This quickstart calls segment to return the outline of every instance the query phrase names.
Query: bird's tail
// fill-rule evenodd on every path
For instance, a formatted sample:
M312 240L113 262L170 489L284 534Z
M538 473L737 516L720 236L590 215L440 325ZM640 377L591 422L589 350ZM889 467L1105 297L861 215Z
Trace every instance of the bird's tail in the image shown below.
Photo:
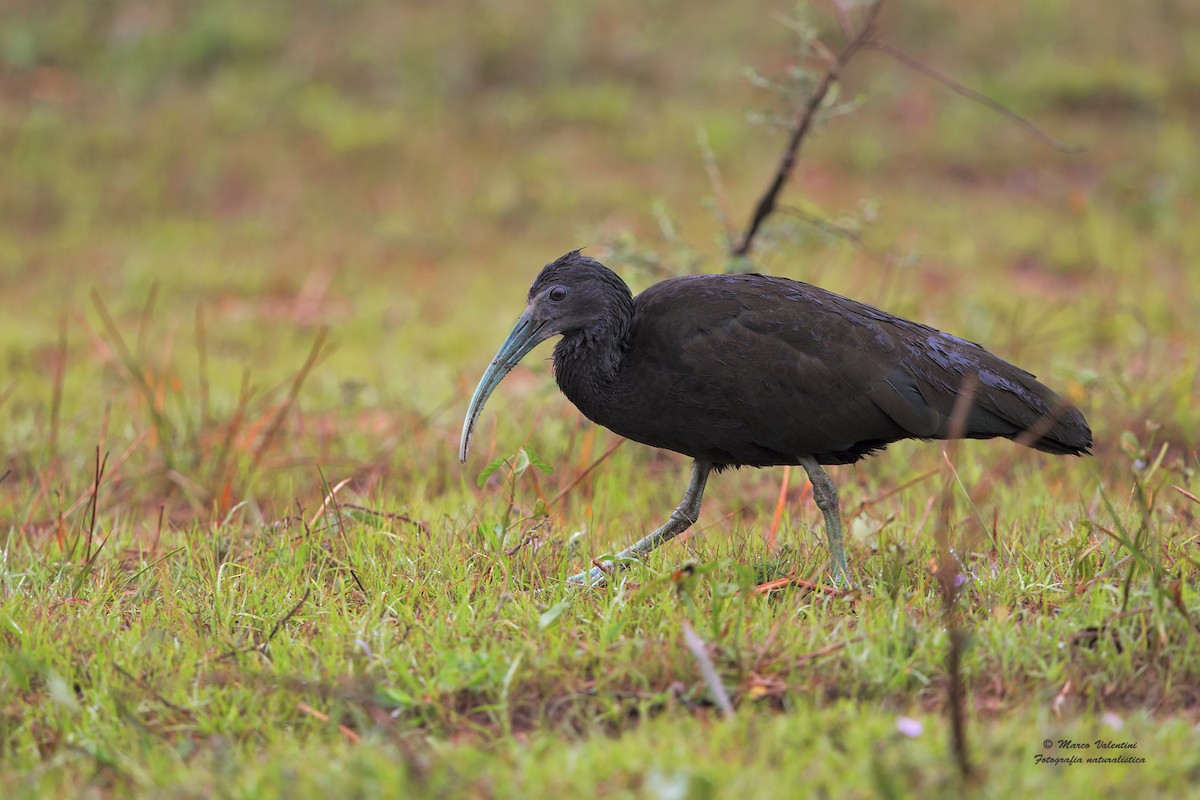
M1060 397L1025 371L989 354L991 363L979 371L974 390L968 384L960 388L960 396L971 402L959 436L966 438L985 438L1001 436L1041 451L1054 454L1081 455L1090 453L1093 442L1091 429L1080 410ZM955 435L953 413L946 433Z

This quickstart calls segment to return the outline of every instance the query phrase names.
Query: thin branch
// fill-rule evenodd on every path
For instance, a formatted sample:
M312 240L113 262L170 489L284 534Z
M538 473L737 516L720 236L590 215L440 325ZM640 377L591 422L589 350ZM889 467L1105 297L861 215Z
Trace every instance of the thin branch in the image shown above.
M853 30L850 18L844 5L840 0L833 0L831 3L836 19L844 37L850 39L853 35Z
M319 509L308 524L308 526L315 526L320 519L327 514L330 505L335 502L335 494L354 479L346 478L341 481L334 487L330 487L326 481L318 466L318 473L321 477L323 486L326 488L326 495ZM327 528L333 527L327 521Z
M545 503L547 507L552 506L562 499L600 465L611 456L613 452L627 440L622 437L613 442L605 451L604 453L582 471L552 498Z
M788 490L790 480L791 466L784 464L776 506L766 539L767 550L774 551L776 546L778 530L787 506Z
M833 597L841 597L847 595L847 591L792 576L788 576L763 583L754 587L753 591L758 594L769 594L792 585L800 586L808 591L817 591Z
M750 251L755 236L763 223L775 209L778 197L793 170L802 143L810 131L817 114L829 92L849 62L862 47L869 43L883 0L877 0L867 10L864 21L856 36L850 40L838 55L836 61L824 75L802 108L797 111L789 140L771 183L760 199L740 243L732 251L733 256L746 256Z
M872 506L930 478L936 475L940 472L940 468L936 467L928 471L898 485L893 488L874 497L863 500L855 511L848 516L852 517L856 517Z
M100 448L97 444L95 455L95 464L94 481L92 493L91 514L90 522L88 526L85 548L85 562L92 562L93 555L91 549L94 536L97 517L98 501L98 496L108 459L108 454L106 450L102 462L100 452Z
M860 232L837 224L792 206L778 206L778 211L793 217L827 235L845 241L871 260L881 264L886 264L895 255L890 252L883 252L877 251L863 243L863 238Z
M195 718L195 714L189 709L174 703L168 700L159 692L149 685L143 680L130 672L119 664L113 663L114 669L120 674L140 689L146 692L153 698L169 709L193 719Z
M797 657L797 665L805 665L817 659L843 649L849 645L862 641L867 638L867 634L859 634L844 641L831 644Z
M725 720L734 717L734 710L727 691L708 651L706 643L699 636L688 622L684 620L682 627L684 642L696 661L702 677L708 687L714 703L720 710Z
M148 438L151 431L147 429L142 431L114 463L112 467L106 470L109 482L113 482L113 476ZM75 499L64 513L61 508L61 494L58 515L59 520L69 517L82 507L92 503L94 492L94 487L89 487ZM22 524L26 525L30 523L37 508L34 503ZM43 493L48 500L50 492L43 475L39 474L39 478L43 483ZM108 450L105 450L105 463L107 463Z
M257 644L233 648L216 657L214 661L223 661L231 658L235 658L241 654L256 651L265 654L267 647L284 626L299 612L311 594L312 588L308 587L301 597L288 612L277 620L263 641Z
M277 620L273 627L260 647L263 648L272 641L284 625L292 619L299 611L311 594L311 587L308 587L301 597L286 615Z
M1060 152L1074 155L1084 152L1084 147L1066 144L1048 135L1029 120L1013 111L997 101L959 82L937 69L918 60L887 43L873 38L864 44L880 51L912 70L940 83L956 93L989 108L1023 129L1048 146Z
M1177 485L1172 485L1172 488L1185 497L1194 502L1200 504L1200 498L1188 491ZM0 476L0 482L7 474L6 472L4 476Z
M407 514L399 513L387 512L360 505L348 503L340 503L340 507L344 509L354 510L362 512L378 518L387 519L413 525L426 535L430 535L431 531L429 524L427 522L414 518Z
M947 427L949 441L943 448L943 457L955 477L946 481L941 496L937 539L941 553L936 576L941 586L943 598L943 623L949 638L946 662L947 681L946 690L947 713L951 724L951 748L961 779L965 782L973 781L977 774L971 762L967 737L966 687L962 674L962 658L967 642L967 633L962 624L962 614L959 601L967 576L962 574L961 565L952 545L950 516L953 503L952 487L956 476L951 455L956 452L958 443L966 431L966 421L978 388L978 377L969 376L962 381Z
M323 722L329 722L331 717L303 702L298 702L296 705L297 710L307 714ZM357 744L361 742L361 737L354 731L344 724L338 723L339 730L351 744Z
M329 491L327 502L332 501L334 514L339 533L347 552L346 559L347 569L361 592L366 595L366 590L349 560L349 543L346 535L343 515L337 499L337 491L350 482L352 478L347 478L340 482L336 488L331 489L323 473L318 466L317 470L323 484Z

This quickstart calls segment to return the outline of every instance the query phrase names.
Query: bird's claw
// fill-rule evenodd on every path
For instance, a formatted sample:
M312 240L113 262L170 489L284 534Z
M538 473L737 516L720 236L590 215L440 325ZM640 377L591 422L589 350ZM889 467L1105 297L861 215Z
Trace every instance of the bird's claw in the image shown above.
M594 566L589 570L573 575L566 579L566 584L587 587L596 587L606 585L609 576L618 566L611 561L593 561Z

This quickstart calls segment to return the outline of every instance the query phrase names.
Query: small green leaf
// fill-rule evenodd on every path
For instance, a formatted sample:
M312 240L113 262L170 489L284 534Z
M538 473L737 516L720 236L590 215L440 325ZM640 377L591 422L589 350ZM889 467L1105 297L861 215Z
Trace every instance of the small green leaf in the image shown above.
M397 708L409 708L415 706L416 703L411 695L399 688L394 686L386 686L379 690L379 696L381 701L386 705Z
M502 456L495 459L484 468L477 479L477 487L482 488L490 476L506 461L507 457Z
M556 622L562 614L570 605L570 599L565 598L551 607L540 616L538 625L540 630L545 630L556 623Z
M553 467L531 450L526 450L525 452L531 465L545 474L551 474L553 471Z
M56 673L51 672L46 675L46 684L50 698L55 702L73 712L79 711L80 707L75 693L66 680Z
M518 476L524 472L530 465L531 461L529 456L529 452L526 449L522 448L517 451L513 468L513 477Z

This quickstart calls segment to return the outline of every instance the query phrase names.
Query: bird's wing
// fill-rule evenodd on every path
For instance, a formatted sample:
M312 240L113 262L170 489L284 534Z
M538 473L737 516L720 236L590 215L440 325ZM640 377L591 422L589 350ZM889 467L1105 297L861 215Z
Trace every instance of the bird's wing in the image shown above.
M900 380L894 386L887 380L901 356L886 330L868 318L849 313L834 302L835 296L798 282L756 276L706 276L707 280L683 280L662 295L662 301L640 299L638 346L657 350L643 362L654 375L642 379L664 393L663 407L676 408L691 420L707 420L703 432L693 426L693 436L707 437L710 447L744 455L738 460L753 464L752 452L763 463L787 463L800 455L842 455L832 460L852 460L897 438L930 435L935 420L905 397L912 390ZM672 342L672 352L661 343Z
M833 301L838 298L811 287L780 281L773 291L745 296L742 312L726 327L721 345L739 354L746 374L753 374L757 381L739 381L737 410L752 434L787 447L791 453L832 457L836 454L867 452L899 438L933 435L936 423L923 403L912 403L911 389L900 366L902 353L885 326Z
M699 276L661 283L639 296L637 344L651 352L641 360L642 386L652 387L663 415L676 411L682 423L668 446L686 453L680 442L732 453L731 463L784 463L799 455L814 455L824 463L851 462L900 438L925 438L1015 436L1053 413L1059 399L1030 374L996 357L978 345L804 283L755 275ZM1053 452L1077 452L1090 437L1080 414L1068 407L1062 421L1033 446ZM952 430L951 418L961 391L971 383L975 388L961 428Z
M787 346L802 359L799 371L805 376L834 372L834 389L824 389L828 402L844 406L826 430L858 438L859 445L870 447L873 440L892 441L902 438L969 438L1012 437L1038 425L1046 434L1033 445L1053 452L1077 448L1087 427L1078 411L1063 404L1057 396L1028 372L997 357L979 345L812 286L769 278L789 286L769 293L787 301L772 308L759 303L765 321L787 316L790 307L810 329L807 335L786 324L774 345L762 342L766 348ZM960 421L954 418L959 400L968 400ZM755 302L748 303L748 320L758 317ZM1060 419L1047 427L1047 417Z

